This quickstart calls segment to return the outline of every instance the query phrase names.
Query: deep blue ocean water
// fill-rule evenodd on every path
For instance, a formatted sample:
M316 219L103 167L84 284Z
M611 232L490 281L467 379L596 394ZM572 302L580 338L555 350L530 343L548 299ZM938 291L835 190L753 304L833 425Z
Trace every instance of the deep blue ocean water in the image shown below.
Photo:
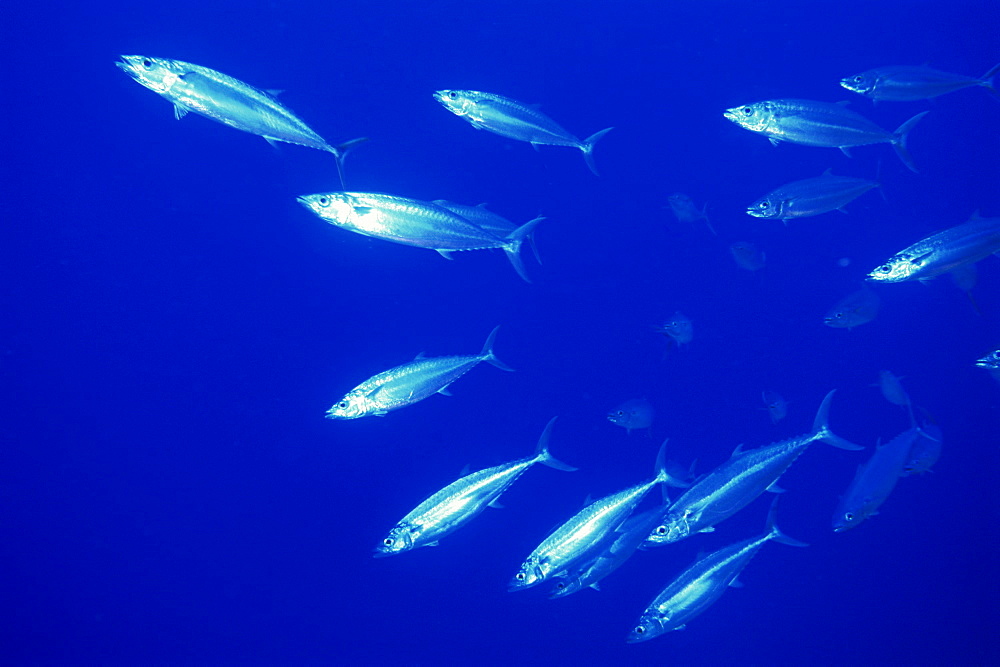
M1000 344L1000 258L980 261L975 309L951 280L875 286L883 306L876 320L850 331L823 326L824 312L893 252L971 215L1000 216L1000 101L972 88L927 101L873 104L838 87L840 77L881 65L912 64L978 76L1000 61L1000 7L994 2L743 3L181 2L6 6L2 22L4 113L1 367L4 391L0 488L0 660L14 663L609 664L996 664L1000 659L1000 492L1000 385L972 361ZM710 534L637 555L595 591L550 601L541 588L511 595L505 585L527 553L584 502L649 478L658 443L670 437L670 457L703 473L725 460L736 445L757 446L808 432L821 396L834 387L833 430L869 449L859 454L816 444L782 477L781 527L809 549L767 544L731 591L685 630L632 646L623 640L653 596L699 554L761 533L769 499L759 499ZM526 257L533 284L522 283L500 252L463 253L449 263L434 253L346 233L313 218L294 197L338 188L331 156L287 143L278 147L193 114L177 122L168 104L113 66L120 53L177 58L219 70L261 88L285 89L280 99L330 142L370 136L346 161L349 189L478 204L520 222L545 214L536 235L543 266ZM403 514L461 473L529 455L545 423L556 414L551 451L580 472L533 468L489 511L435 547L376 561L370 551ZM832 149L769 143L722 118L724 108L782 96L841 101L890 129L929 108L909 141L919 174L909 172L886 145L855 148L851 159ZM833 534L829 520L857 465L910 422L872 386L882 368L900 375L915 405L944 432L944 452L933 473L902 479L879 514L847 533ZM515 373L481 365L439 396L380 418L330 422L322 413L353 385L417 355L473 354L498 323L497 354ZM532 147L472 128L430 97L441 88L488 90L535 104L579 137L614 125L593 152L602 176L592 176L575 148ZM885 198L870 192L839 212L784 224L747 217L745 206L774 187L831 169L838 174L882 179ZM611 407L644 396L657 410L651 431L628 434L605 419ZM665 205L674 191L706 204L718 237L699 225L679 225ZM694 340L678 351L652 329L679 309L694 321ZM737 268L727 246L749 240L766 251L767 267L756 274ZM776 390L789 400L788 418L773 426L759 397Z

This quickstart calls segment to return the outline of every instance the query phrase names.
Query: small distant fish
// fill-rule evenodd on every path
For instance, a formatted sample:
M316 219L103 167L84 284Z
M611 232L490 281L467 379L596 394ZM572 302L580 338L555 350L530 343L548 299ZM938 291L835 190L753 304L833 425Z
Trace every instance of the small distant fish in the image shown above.
M756 271L764 267L765 263L765 253L752 243L742 241L731 244L730 249L732 255L738 266L749 271Z
M890 143L906 166L913 171L917 170L906 148L908 134L927 111L922 112L909 119L894 132L885 130L863 116L845 108L842 104L796 99L778 99L759 102L729 109L723 114L726 118L747 130L765 135L775 145L782 141L820 147L836 147L849 156L848 148L879 143Z
M901 379L888 370L881 370L879 374L879 381L878 385L884 398L891 403L903 407L909 407L911 404L909 396L903 388L901 383Z
M787 415L787 401L779 394L775 392L765 390L762 394L762 398L771 419L772 423L776 424Z
M537 462L564 472L577 470L557 460L549 453L548 444L555 417L547 425L540 438L534 455L482 470L466 475L448 485L428 498L400 520L376 549L374 557L383 557L405 552L421 547L437 545L439 540L457 530L482 512L488 506L497 506L498 499L520 476Z
M433 95L443 106L456 115L465 119L477 129L485 129L508 138L528 142L533 146L548 145L576 147L582 151L587 165L594 174L598 174L592 155L593 148L597 141L614 128L609 127L594 134L582 141L572 135L550 118L533 107L500 95L470 90L439 90Z
M953 270L963 265L976 262L994 253L1000 253L1000 218L981 218L976 211L968 222L932 235L904 249L868 274L867 281L895 283L913 280L924 281Z
M191 111L237 129L260 136L272 143L278 141L301 145L329 152L335 156L340 167L344 154L348 148L367 139L358 139L333 147L275 99L272 95L212 69L177 60L136 55L123 56L117 66L134 78L138 83L169 100L174 106L175 118L180 119Z
M1000 97L993 80L1000 72L1000 63L978 78L940 71L924 66L890 66L877 68L843 78L839 83L842 87L876 101L910 101L927 99L965 88L976 86L984 87L995 96Z
M494 356L493 347L499 325L490 333L479 355L450 356L427 358L420 355L413 361L377 374L355 387L327 411L326 417L330 419L354 419L367 416L383 416L389 412L416 403L436 393L448 395L448 386L483 361L506 371L514 371Z
M631 399L621 404L607 415L609 421L614 424L625 428L628 434L635 429L650 428L654 415L654 410L651 404L645 399Z
M722 596L729 587L740 587L739 576L763 545L771 539L788 546L805 547L804 543L786 536L776 525L776 512L777 498L769 511L765 535L727 546L700 558L679 575L659 593L642 614L639 621L625 640L630 643L647 641L667 632L683 629L688 621L704 611Z
M1000 349L998 349L977 360L975 364L976 366L993 370L1000 370Z
M842 299L824 315L824 324L833 328L845 328L849 329L871 321L876 317L880 304L880 299L876 293L867 286Z
M699 220L703 220L713 234L717 234L711 223L707 214L707 202L700 211L689 196L681 193L674 193L668 197L669 206L679 222L687 224L694 224Z
M676 311L673 316L669 319L661 326L656 328L657 331L671 338L678 346L684 344L691 342L693 338L693 324L691 320L685 316L680 311Z
M940 457L943 441L943 434L940 428L932 424L925 424L917 429L917 436L911 446L907 461L904 465L902 475L906 476L928 472Z
M832 175L829 169L818 177L791 182L778 188L759 199L748 207L747 213L753 217L784 220L814 216L835 210L843 211L844 206L868 191L880 185L877 181L843 176Z

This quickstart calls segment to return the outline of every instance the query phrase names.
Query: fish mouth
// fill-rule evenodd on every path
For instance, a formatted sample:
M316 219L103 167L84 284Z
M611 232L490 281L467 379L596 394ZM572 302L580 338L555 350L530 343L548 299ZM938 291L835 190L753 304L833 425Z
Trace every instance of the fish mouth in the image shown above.
M727 109L723 114L724 117L733 122L737 122L738 117L735 109Z

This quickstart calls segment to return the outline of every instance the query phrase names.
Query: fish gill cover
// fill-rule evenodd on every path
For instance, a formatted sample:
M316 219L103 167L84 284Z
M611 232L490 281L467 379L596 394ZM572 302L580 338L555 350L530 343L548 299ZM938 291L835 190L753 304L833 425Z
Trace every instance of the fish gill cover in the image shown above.
M965 222L1000 218L1000 108L993 78L1000 51L996 3L685 3L257 2L98 3L52 12L23 3L6 8L3 275L0 372L5 386L0 501L4 587L2 659L11 663L632 664L988 664L1000 661L1000 499L998 495L1000 284L995 225ZM635 506L600 502L659 474L683 486L719 469L737 472L750 451L811 433L819 401L833 388L829 428L864 452L813 444L777 479L743 479L745 509L675 543L632 551L685 488L652 488ZM807 550L766 544L726 592L679 631L630 645L626 640L653 599L700 558L763 535L770 499L781 492L777 524ZM606 518L581 531L561 578L583 589L553 600L553 581L513 594L506 587L533 549L590 503ZM457 522L434 546L372 559L394 525L434 494L461 479L488 478L497 499L464 488L439 505ZM762 196L827 172L878 183L880 187L845 203L828 199L785 221L746 214ZM809 100L841 123L828 133L807 113L779 115L779 131L761 136L727 120L724 111L780 100ZM115 61L153 74L157 58L199 67L171 74L173 98L137 84ZM485 92L500 99L461 119L433 97L436 91ZM330 421L323 413L360 387L382 416ZM475 472L541 457L539 435L556 414L546 445L554 460L508 479ZM631 400L647 401L653 418L645 428L625 429L608 420L609 411ZM340 191L369 196L322 218L296 200ZM826 318L855 293L873 302L840 327ZM898 285L865 278L882 266L920 268ZM902 378L903 406L881 397L879 371ZM725 512L709 504L680 507L683 525ZM865 517L839 533L830 519L842 506ZM663 329L678 313L694 325L679 340ZM784 418L773 420L764 392L782 397ZM418 203L386 210L385 195Z

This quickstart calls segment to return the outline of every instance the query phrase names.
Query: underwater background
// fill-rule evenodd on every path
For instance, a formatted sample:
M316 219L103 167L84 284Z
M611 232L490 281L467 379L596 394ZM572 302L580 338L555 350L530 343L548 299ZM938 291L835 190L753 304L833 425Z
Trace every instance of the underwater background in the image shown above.
M0 350L3 404L0 480L0 660L11 663L618 664L994 664L1000 661L1000 384L973 361L1000 345L1000 258L980 261L972 301L946 276L921 284L874 285L883 303L875 320L851 330L824 327L823 314L894 252L972 215L1000 216L1000 101L978 86L919 102L872 102L837 85L847 75L883 65L921 65L977 77L1000 61L1000 4L984 2L224 2L6 4L2 23L4 114ZM809 432L818 402L836 387L830 425L866 452L812 445L781 480L780 526L809 549L766 544L733 589L683 631L631 646L624 639L649 601L699 554L762 533L770 498L761 498L707 535L637 554L595 590L551 601L541 589L509 594L505 585L527 553L584 502L650 478L658 445L669 436L668 458L706 473L740 445L756 447ZM488 205L517 224L544 214L536 235L541 266L525 251L531 284L522 282L499 251L462 252L453 258L336 230L295 203L298 195L339 189L334 160L318 151L266 142L192 114L177 122L168 103L138 86L113 65L122 53L160 56L206 65L260 88L284 89L280 100L331 143L369 136L346 160L347 189ZM375 560L371 551L403 514L462 473L529 456L546 421L557 414L551 452L580 471L530 470L488 511L435 547ZM767 142L722 118L725 108L782 96L841 102L888 129L929 108L908 142L920 174L910 173L886 144L839 150ZM829 525L837 500L874 447L910 427L907 415L872 386L883 368L899 375L919 414L943 430L943 454L932 472L902 479L877 516L839 535ZM497 324L496 353L515 373L481 365L440 395L380 418L330 422L322 413L356 383L415 357L476 353ZM471 128L431 98L443 87L491 91L534 104L580 138L614 125L593 151L599 178L572 148L530 146ZM883 184L837 212L785 223L746 216L746 205L781 184L828 170ZM628 433L606 419L610 409L639 397L656 409L651 428ZM713 226L678 223L666 203L675 191L705 205ZM679 310L693 321L694 338L678 349L654 329ZM736 241L751 241L767 255L760 272L738 268L728 249ZM772 425L760 396L767 389L788 399L788 417Z

